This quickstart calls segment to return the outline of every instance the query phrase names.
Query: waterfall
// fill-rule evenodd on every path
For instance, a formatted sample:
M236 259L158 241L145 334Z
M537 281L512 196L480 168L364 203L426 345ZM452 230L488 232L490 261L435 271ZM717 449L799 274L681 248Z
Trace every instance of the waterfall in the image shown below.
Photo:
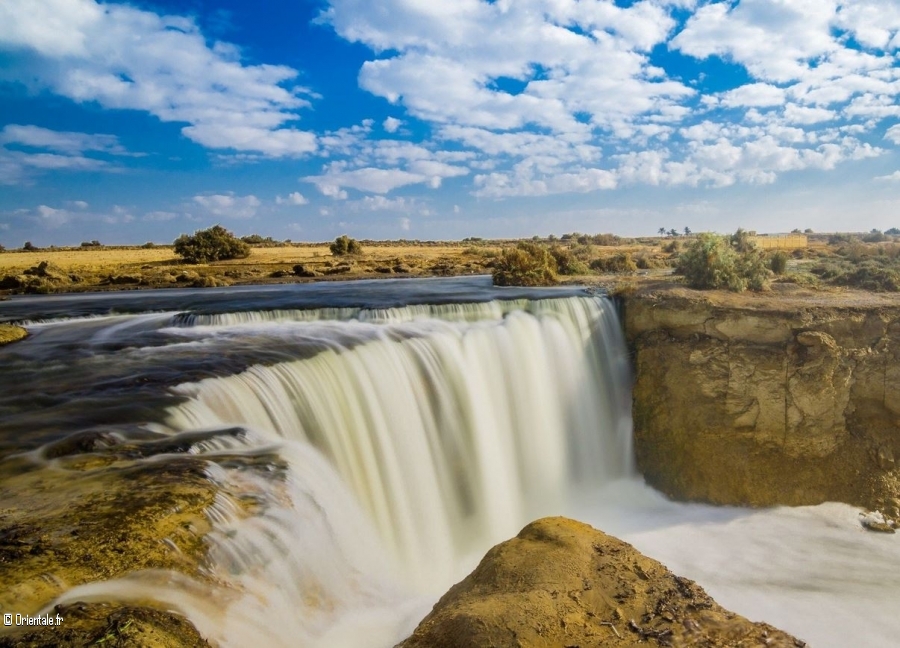
M627 358L612 304L601 298L560 299L330 312L287 311L199 316L176 324L205 330L274 326L286 340L323 335L314 324L336 313L351 345L334 344L309 357L266 365L256 365L236 375L181 385L175 391L188 400L170 412L168 424L178 430L244 425L269 442L311 445L327 458L378 531L380 538L402 565L408 580L420 586L447 581L457 558L514 534L529 519L559 511L573 485L598 485L631 473Z
M151 355L186 368L213 354L219 365L242 367L238 371L178 385L170 390L179 402L166 410L165 427L173 434L210 430L191 445L191 452L210 458L208 473L220 493L208 514L214 530L206 536L208 550L200 580L154 571L73 588L54 603L97 600L151 600L184 614L208 640L222 646L264 645L313 647L392 646L412 630L438 596L470 570L491 545L508 538L534 517L565 512L575 490L594 489L631 474L629 364L615 311L609 300L593 297L560 298L381 308L289 309L218 314L163 314L79 325L88 344L118 349L138 328L154 346Z

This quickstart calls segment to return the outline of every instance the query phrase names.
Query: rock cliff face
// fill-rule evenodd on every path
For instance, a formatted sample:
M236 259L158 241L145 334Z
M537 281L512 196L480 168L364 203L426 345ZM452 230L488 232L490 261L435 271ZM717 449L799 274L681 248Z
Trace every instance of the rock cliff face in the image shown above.
M546 518L527 525L517 537L492 548L472 574L451 589L400 648L468 648L474 646L582 647L681 646L804 646L802 642L766 624L751 622L718 606L699 586L689 580L675 576L660 563L644 556L627 544L579 522L563 518Z
M676 498L725 504L798 505L837 501L880 509L895 517L900 516L900 482L895 464L900 458L900 296L857 292L815 293L779 284L773 293L761 295L694 291L668 284L644 287L625 298L626 330L635 363L634 415L636 459L649 484Z

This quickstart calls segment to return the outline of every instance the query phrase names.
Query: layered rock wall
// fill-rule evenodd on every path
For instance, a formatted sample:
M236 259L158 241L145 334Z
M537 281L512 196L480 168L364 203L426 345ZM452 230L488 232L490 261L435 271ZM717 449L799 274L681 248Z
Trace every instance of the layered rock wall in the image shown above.
M639 467L650 484L673 497L724 504L795 505L840 501L884 510L900 516L896 465L900 457L900 297L865 293L811 293L785 285L766 295L692 291L669 284L645 287L625 298L625 325L635 364L634 413L636 455Z

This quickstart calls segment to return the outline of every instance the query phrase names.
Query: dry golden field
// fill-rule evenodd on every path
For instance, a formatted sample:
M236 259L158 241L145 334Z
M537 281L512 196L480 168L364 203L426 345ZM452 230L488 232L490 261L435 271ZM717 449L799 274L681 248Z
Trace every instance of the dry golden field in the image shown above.
M427 246L379 244L366 247L362 255L334 257L326 244L252 248L250 257L206 264L187 264L168 246L153 247L55 248L24 252L19 251L0 254L0 291L25 292L60 292L186 285L205 287L231 284L306 281L317 278L336 279L389 276L420 276L490 273L489 260L499 252L499 247L470 248L452 244ZM305 272L294 272L297 265L302 265Z

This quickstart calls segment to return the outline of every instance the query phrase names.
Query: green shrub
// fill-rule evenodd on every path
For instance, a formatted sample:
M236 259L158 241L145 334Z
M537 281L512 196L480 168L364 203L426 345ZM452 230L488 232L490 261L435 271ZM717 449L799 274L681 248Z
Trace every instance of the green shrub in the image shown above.
M769 268L777 275L783 275L786 271L787 267L788 255L783 251L778 251L769 259Z
M174 252L189 263L207 263L213 261L241 258L246 258L250 253L250 247L227 230L218 224L208 229L196 231L193 236L181 235L174 243Z
M494 264L493 277L494 285L509 286L515 285L524 286L532 286L551 285L556 283L556 261L547 249L532 242L519 242L515 248L505 248Z
M629 253L621 253L611 257L594 259L590 264L590 268L602 272L622 273L629 272L634 272L639 268Z
M895 292L900 291L900 273L896 268L879 266L875 264L864 264L853 270L835 278L833 283L877 292Z
M613 246L618 245L622 242L622 238L613 234L595 234L591 240L594 245Z
M156 246L155 242L149 241L147 242L141 246L144 249L154 249Z
M562 275L581 275L588 274L589 270L588 266L582 261L578 257L572 250L563 246L557 245L552 247L549 251L555 262L557 272Z
M900 229L896 228L897 227L893 227L887 230L886 229L885 234L889 235L894 236L900 235Z
M331 253L335 256L352 255L362 254L362 248L358 241L345 235L343 235L336 238L334 242L330 246Z
M763 290L766 285L769 273L763 254L750 242L743 230L738 230L734 235L725 237L708 233L700 234L679 257L676 273L684 275L689 286L700 289L710 289L725 288L737 292L748 290Z
M876 229L872 229L870 233L866 234L862 237L862 241L868 243L878 243L886 241L888 238L885 234L880 231Z
M636 267L643 270L650 269L654 269L667 267L668 265L665 259L659 258L647 253L639 253L634 259Z
M271 237L263 237L258 234L252 234L240 238L242 241L254 247L263 247L267 248L278 247L284 247L288 242L283 242L275 240Z
M673 254L678 252L680 247L679 241L675 240L670 240L672 241L666 242L661 241L662 246L662 250L667 253Z
M739 253L744 253L749 251L755 247L755 244L751 242L750 233L746 231L742 228L738 228L735 233L730 236L729 238L731 246Z

